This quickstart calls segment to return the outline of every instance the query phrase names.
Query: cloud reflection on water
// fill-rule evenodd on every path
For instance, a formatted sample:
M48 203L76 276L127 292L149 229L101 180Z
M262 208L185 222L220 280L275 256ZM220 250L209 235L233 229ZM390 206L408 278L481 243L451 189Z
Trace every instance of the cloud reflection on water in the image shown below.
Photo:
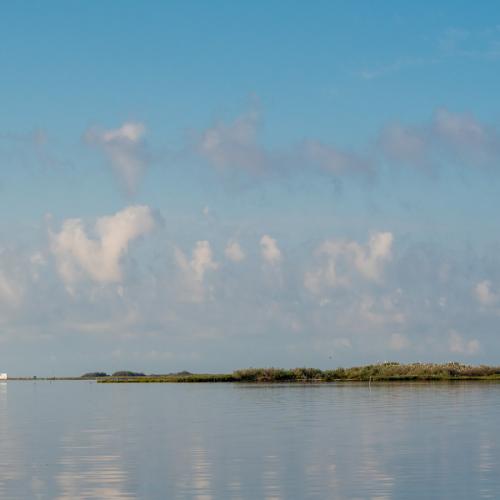
M500 398L500 386L481 384L371 384L371 389L363 384L301 386L163 385L122 385L38 382L0 385L0 498L74 500L103 498L114 500L153 498L212 500L335 498L417 499L422 498L493 498L500 485L497 472L500 462L497 417Z
M61 469L56 478L59 492L55 499L60 500L101 499L112 500L127 500L137 498L132 492L127 490L127 473L123 468L123 460L119 454L109 454L113 447L107 438L107 434L98 430L94 430L86 432L77 432L65 435L62 440L61 457L57 462Z

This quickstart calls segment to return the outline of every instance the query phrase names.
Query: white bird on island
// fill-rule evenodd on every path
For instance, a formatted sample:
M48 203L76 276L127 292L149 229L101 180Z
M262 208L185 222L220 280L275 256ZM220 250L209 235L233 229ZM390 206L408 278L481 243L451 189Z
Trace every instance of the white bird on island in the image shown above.
M0 373L0 380L7 380L8 378L8 377L7 373Z

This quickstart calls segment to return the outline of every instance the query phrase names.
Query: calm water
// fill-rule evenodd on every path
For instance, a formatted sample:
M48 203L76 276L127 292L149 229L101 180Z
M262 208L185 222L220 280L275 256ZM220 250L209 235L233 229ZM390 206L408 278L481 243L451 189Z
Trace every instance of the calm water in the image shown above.
M448 384L352 384L309 386L258 386L223 384L142 384L107 385L90 382L11 382L0 384L0 499L7 499L236 499L355 499L424 498L455 499L500 498L500 384Z

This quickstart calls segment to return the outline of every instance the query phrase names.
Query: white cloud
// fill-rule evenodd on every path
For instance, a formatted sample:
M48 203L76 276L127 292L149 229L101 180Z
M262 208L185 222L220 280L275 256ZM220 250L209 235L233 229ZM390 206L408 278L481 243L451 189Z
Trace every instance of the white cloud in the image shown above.
M477 353L480 349L480 344L477 339L473 339L468 341L463 338L460 334L453 330L449 334L449 340L448 338L450 352L459 354L472 355Z
M392 255L393 234L389 232L382 233L377 233L371 236L368 244L368 248L364 249L355 243L351 245L351 249L355 257L354 261L358 271L368 279L373 280L379 280L385 262L391 259Z
M268 263L272 265L275 265L280 263L282 256L281 252L277 244L277 240L267 235L263 235L260 241L262 258Z
M325 287L330 288L350 286L352 281L352 271L354 270L365 279L376 282L381 280L384 266L392 257L393 234L389 232L380 232L372 235L367 245L363 246L354 241L336 240L327 240L316 250L316 255L323 259L323 264L315 269L305 273L304 280L304 286L313 293L320 293L321 289Z
M228 243L225 249L225 254L228 259L234 262L240 262L245 259L246 256L240 245L237 241L232 240L228 242Z
M145 128L142 123L126 122L120 128L116 129L107 130L102 132L101 137L104 142L109 143L116 141L127 140L133 143L137 143L141 139L145 132Z
M85 276L96 282L104 283L122 282L121 258L127 251L130 242L152 230L155 223L150 207L137 205L126 208L112 216L104 216L97 219L94 229L97 238L89 237L81 219L68 219L64 221L60 233L50 233L51 249L56 259L57 268L61 277L68 286L78 281Z
M103 153L111 164L115 173L123 183L128 193L132 194L136 191L139 182L146 169L150 159L143 138L145 134L145 127L142 123L134 122L126 122L120 128L105 130L95 127L89 129L85 134L85 139L88 144L98 147Z
M194 272L196 278L200 281L202 281L204 275L207 270L212 269L217 269L218 265L213 261L211 247L209 241L198 241L193 252L193 257L190 264L191 268Z
M475 296L479 303L484 306L491 306L496 304L499 300L499 296L492 291L492 286L491 281L485 280L480 282L475 286L474 291Z
M218 265L213 259L213 254L209 241L197 241L190 260L180 249L176 248L175 254L176 262L182 274L182 297L186 300L192 302L203 302L211 289L206 290L204 283L204 278L207 271L218 269Z

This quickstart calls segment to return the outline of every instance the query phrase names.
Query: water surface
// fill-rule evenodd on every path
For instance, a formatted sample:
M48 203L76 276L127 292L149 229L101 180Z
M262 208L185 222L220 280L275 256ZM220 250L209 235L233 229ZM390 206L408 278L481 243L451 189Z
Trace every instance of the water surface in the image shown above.
M424 498L453 499L497 498L500 490L500 384L479 383L367 384L284 385L196 384L97 384L93 382L9 382L0 384L0 499L7 499L295 499L420 499Z

